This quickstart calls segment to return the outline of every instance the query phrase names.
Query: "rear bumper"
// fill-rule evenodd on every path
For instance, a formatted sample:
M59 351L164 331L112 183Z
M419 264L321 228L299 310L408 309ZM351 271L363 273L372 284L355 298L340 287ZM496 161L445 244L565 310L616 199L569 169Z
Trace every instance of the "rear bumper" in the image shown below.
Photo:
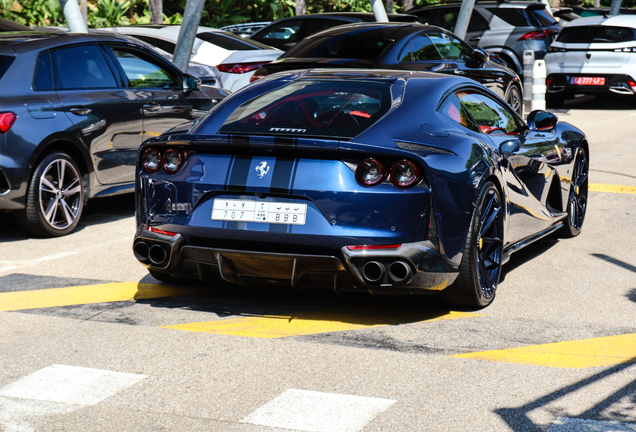
M584 73L560 74L549 74L547 78L548 85L547 89L547 93L588 94L612 94L629 96L636 94L635 89L628 84L628 80L634 82L634 78L629 75L623 74L606 74ZM571 83L572 77L602 77L606 80L604 85L576 85Z
M321 288L339 291L367 291L373 293L422 293L441 290L453 283L459 270L444 263L436 246L430 240L414 243L402 244L399 248L351 251L345 246L331 255L318 255L223 249L213 247L189 245L180 234L173 236L149 231L142 225L137 231L133 245L134 256L146 267L163 272L177 278L193 278L205 281L222 280L241 285L280 285L303 289Z

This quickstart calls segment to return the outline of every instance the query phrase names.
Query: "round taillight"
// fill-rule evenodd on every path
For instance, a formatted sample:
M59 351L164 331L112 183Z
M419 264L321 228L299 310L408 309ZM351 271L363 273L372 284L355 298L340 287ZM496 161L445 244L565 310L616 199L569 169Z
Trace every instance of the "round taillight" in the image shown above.
M159 170L161 166L161 154L157 149L153 148L149 148L145 150L143 157L143 162L145 170L149 173L153 173Z
M414 185L418 182L419 178L419 171L417 167L414 163L407 160L404 160L397 162L392 166L390 178L392 183L400 187L409 187Z
M175 174L181 168L183 159L181 155L177 150L173 149L168 149L164 155L164 162L163 166L165 171L170 174Z
M359 182L365 185L370 186L380 183L384 179L385 175L385 170L382 164L374 158L369 158L364 160L357 166L356 171L356 177Z

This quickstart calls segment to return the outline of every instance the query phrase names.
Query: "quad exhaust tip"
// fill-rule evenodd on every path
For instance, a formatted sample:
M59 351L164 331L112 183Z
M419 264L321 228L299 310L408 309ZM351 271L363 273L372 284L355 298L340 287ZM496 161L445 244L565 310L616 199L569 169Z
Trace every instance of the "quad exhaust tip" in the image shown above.
M410 265L403 261L397 261L393 262L387 266L381 262L375 261L368 261L362 268L362 274L365 280L369 283L383 282L386 274L388 276L389 282L399 284L408 281L412 274L412 270Z
M141 262L145 263L149 262L157 266L165 265L169 258L170 254L169 246L157 243L149 245L149 244L143 241L137 241L133 247L133 251L136 258Z

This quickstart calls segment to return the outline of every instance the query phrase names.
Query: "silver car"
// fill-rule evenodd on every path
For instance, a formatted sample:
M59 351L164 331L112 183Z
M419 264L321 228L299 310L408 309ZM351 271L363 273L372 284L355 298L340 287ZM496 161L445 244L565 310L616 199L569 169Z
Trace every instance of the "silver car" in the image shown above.
M517 1L498 2L494 1L480 1L475 4L465 39L472 47L479 47L491 53L496 54L512 69L521 76L523 72L523 50L534 50L536 59L542 59L545 55L548 47L561 28L549 12L545 10L545 5L539 2ZM408 14L416 15L420 22L441 27L454 32L461 4L460 2L408 10Z
M560 106L567 99L572 98L577 94L633 96L636 92L636 15L619 15L608 17L597 16L575 20L567 25L550 47L545 59L547 71L547 86L546 103L551 106Z

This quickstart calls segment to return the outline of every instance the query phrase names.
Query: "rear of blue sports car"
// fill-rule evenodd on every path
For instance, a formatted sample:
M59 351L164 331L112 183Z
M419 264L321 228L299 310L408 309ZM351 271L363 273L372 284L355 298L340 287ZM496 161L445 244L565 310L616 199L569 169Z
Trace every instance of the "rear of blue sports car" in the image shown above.
M245 285L286 285L301 289L314 288L394 293L442 289L454 281L458 269L442 257L428 171L423 159L405 143L377 146L372 138L389 132L400 123L391 120L404 97L405 81L398 77L349 76L345 79L334 73L324 77L299 76L267 79L230 97L196 124L176 129L143 144L138 157L137 196L137 231L133 246L135 256L158 279L168 281L189 277L209 281L222 280Z

